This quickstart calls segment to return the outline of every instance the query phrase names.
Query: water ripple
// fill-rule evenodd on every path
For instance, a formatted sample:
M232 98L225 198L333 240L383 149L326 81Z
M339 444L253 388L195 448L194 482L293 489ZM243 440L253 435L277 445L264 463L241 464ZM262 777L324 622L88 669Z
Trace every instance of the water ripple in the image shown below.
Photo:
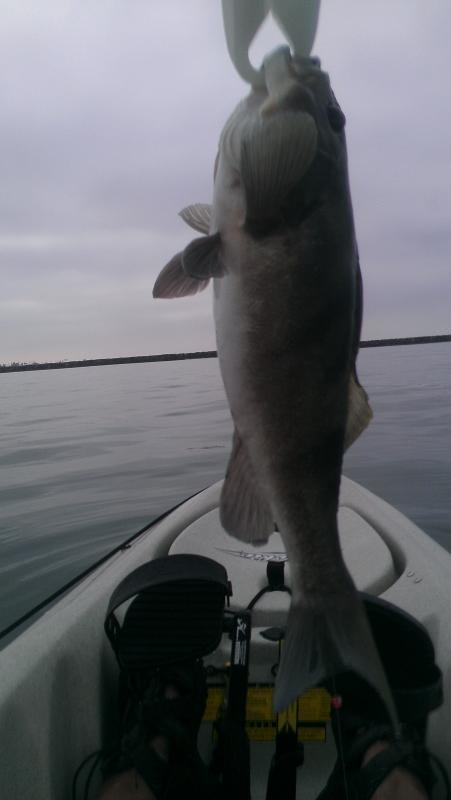
M0 628L5 626L168 508L223 476L231 444L232 425L216 361L198 360L7 375L1 378L0 477ZM375 414L373 423L345 457L345 472L402 510L451 551L451 410L449 399L451 392L450 345L441 344L428 346L366 349L359 356L360 378L369 392Z

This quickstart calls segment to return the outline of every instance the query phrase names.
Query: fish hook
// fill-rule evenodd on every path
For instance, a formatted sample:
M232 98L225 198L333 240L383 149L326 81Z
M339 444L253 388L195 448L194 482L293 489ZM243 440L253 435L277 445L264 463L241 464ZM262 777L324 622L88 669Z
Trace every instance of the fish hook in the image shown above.
M266 16L271 11L281 30L290 44L295 55L302 57L309 56L314 42L319 16L320 0L222 0L223 17L227 46L232 62L242 78L256 88L265 86L264 71L255 69L249 61L249 47Z

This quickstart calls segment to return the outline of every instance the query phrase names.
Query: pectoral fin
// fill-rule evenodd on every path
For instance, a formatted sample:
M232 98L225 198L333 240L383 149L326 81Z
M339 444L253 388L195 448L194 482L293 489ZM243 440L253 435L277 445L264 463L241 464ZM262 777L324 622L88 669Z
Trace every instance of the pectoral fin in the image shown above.
M259 223L277 216L278 211L287 195L300 181L307 171L317 152L317 128L312 116L304 112L285 111L269 117L255 119L249 126L244 134L241 149L241 175L246 197L246 224Z
M211 205L198 203L184 208L179 213L180 217L192 228L201 233L208 235L210 226L211 210Z
M189 275L184 271L182 260L183 254L178 252L163 269L160 273L155 283L153 290L153 298L179 298L196 294L207 287L209 279L200 280Z
M241 540L252 544L265 543L274 530L274 523L270 508L257 483L252 465L238 433L235 430L232 450L222 490L220 505L220 515L221 523L226 531L231 535Z
M183 269L187 275L202 281L215 277L221 277L226 273L221 258L221 240L219 232L210 235L195 239L186 247L182 255L182 259Z

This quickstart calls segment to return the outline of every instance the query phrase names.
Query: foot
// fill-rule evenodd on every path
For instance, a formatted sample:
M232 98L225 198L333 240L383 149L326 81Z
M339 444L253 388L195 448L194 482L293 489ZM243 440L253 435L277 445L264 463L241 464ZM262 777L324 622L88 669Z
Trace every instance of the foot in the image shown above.
M98 800L159 800L151 790L135 768L132 768L114 776L105 782L98 797ZM169 743L167 737L157 736L148 741L149 751L153 751L163 762L168 762L169 754Z
M428 795L422 783L410 772L402 767L395 767L390 774L386 777L372 796L370 800L428 800ZM386 741L377 741L367 750L362 763L362 767L366 766L377 756L389 748L389 743Z
M149 787L135 768L131 768L120 773L114 776L105 782L98 797L98 800L159 800ZM161 761L167 764L169 759L169 741L168 737L158 735L149 739L147 743L149 750L156 754ZM164 695L165 699L169 700L180 696L180 694L174 686L170 685L165 688Z
M434 781L427 752L421 735L414 725L402 725L402 735L395 735L389 715L376 692L362 679L352 673L344 673L334 681L339 691L340 702L333 706L331 711L332 727L337 747L337 761L327 784L317 800L338 800L349 796L361 800L427 800L429 791Z
M124 719L120 751L113 767L116 773L104 785L98 800L156 800L178 798L184 794L204 799L218 796L217 787L197 752L197 734L204 711L207 695L205 672L201 661L193 661L158 670L131 688L129 704Z

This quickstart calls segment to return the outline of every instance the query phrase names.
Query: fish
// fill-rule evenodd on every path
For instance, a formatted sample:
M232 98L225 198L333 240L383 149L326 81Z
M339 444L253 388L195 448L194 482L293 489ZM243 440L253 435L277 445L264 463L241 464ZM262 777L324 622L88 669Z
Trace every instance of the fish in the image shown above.
M293 57L287 47L268 55L264 63L266 87L253 89L237 106L221 132L214 170L213 204L197 203L180 211L182 219L201 235L176 254L159 274L152 293L155 298L183 297L202 291L213 279L214 313L219 364L234 426L232 449L219 502L222 527L235 538L256 546L266 542L276 527L282 537L290 566L292 596L285 639L274 692L275 710L285 708L306 690L343 671L354 670L375 687L394 717L391 695L366 614L340 548L337 518L343 453L370 423L372 412L367 395L358 378L356 366L362 322L362 283L348 174L344 115L318 59Z

